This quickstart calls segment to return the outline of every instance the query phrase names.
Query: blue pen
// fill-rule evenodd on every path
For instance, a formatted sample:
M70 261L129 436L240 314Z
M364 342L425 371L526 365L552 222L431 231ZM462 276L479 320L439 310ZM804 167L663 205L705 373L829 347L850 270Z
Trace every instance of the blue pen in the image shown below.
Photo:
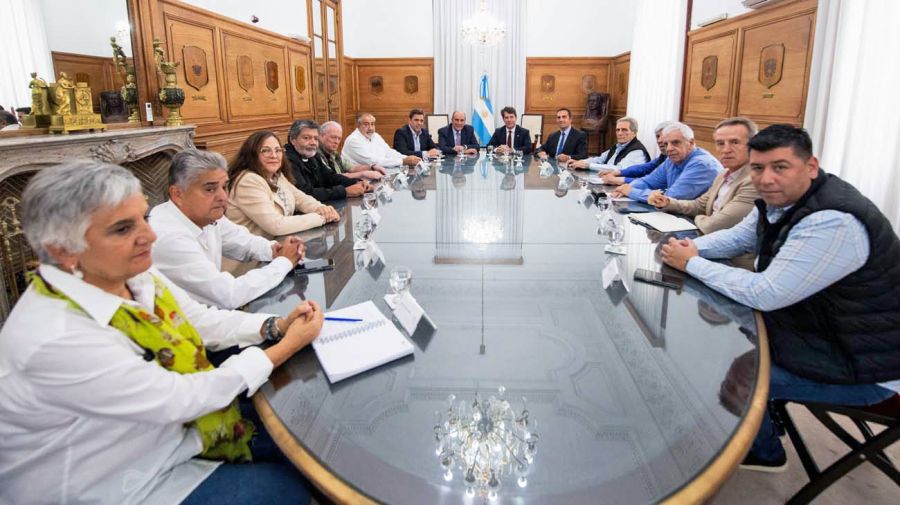
M350 318L330 317L326 317L323 319L327 321L348 322L361 322L364 320L360 319Z

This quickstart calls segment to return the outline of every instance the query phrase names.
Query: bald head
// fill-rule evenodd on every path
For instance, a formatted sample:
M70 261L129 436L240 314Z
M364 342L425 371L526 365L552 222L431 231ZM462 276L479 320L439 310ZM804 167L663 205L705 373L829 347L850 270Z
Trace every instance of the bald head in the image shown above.
M454 111L451 117L451 121L454 129L458 131L462 130L463 126L465 125L466 117L465 113L458 111Z

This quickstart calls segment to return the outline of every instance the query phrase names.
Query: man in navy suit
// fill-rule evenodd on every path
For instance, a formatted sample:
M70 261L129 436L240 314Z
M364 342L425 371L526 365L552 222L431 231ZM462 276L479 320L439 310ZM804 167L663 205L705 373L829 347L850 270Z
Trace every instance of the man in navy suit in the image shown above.
M454 111L451 117L451 124L443 127L438 130L438 148L446 155L455 155L461 153L469 155L477 154L479 145L472 126L466 124L466 115L460 111Z
M410 156L410 155L422 157L436 157L439 152L429 132L424 128L425 122L425 115L423 110L419 109L412 109L409 114L409 120L408 125L397 129L394 135L393 144L394 149L404 155Z
M549 157L556 157L559 162L566 162L570 159L580 160L587 157L587 137L585 133L576 129L571 126L571 111L566 108L561 108L557 110L556 117L560 130L551 134L546 143L536 150L536 154L544 161Z
M517 125L517 112L513 107L508 106L501 109L501 114L503 119L504 125L496 129L488 144L496 147L496 150L502 154L506 154L513 150L522 150L524 154L530 154L532 149L530 131Z

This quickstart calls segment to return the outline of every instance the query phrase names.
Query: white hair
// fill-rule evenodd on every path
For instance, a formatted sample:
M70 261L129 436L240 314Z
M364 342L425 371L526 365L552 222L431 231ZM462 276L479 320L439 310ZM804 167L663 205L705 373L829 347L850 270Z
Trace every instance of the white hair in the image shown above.
M173 157L169 171L169 186L174 185L186 191L194 180L203 172L216 169L228 171L228 164L224 157L219 153L212 151L204 151L196 149L188 149L178 153Z
M118 205L126 199L141 192L141 183L130 171L117 165L87 160L77 160L43 169L32 178L22 195L22 229L29 243L42 263L55 263L46 246L57 246L69 253L82 253L87 247L85 235L91 223L91 215L100 208Z
M333 128L337 128L342 131L343 129L340 123L330 120L320 125L319 129L319 133L322 134L326 133L329 129Z
M664 129L674 123L674 121L663 121L656 126L654 130L655 135L657 136L661 135Z
M692 129L687 125L683 123L679 122L673 122L662 130L662 134L664 135L668 133L677 131L681 133L685 140L694 140L694 133Z

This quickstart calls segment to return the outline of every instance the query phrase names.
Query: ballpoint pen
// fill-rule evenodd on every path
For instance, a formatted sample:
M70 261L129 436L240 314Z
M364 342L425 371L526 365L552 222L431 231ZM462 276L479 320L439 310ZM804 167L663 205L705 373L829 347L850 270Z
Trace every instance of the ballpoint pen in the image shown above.
M363 322L363 320L361 319L352 318L330 317L326 317L323 319L327 321L346 322Z

